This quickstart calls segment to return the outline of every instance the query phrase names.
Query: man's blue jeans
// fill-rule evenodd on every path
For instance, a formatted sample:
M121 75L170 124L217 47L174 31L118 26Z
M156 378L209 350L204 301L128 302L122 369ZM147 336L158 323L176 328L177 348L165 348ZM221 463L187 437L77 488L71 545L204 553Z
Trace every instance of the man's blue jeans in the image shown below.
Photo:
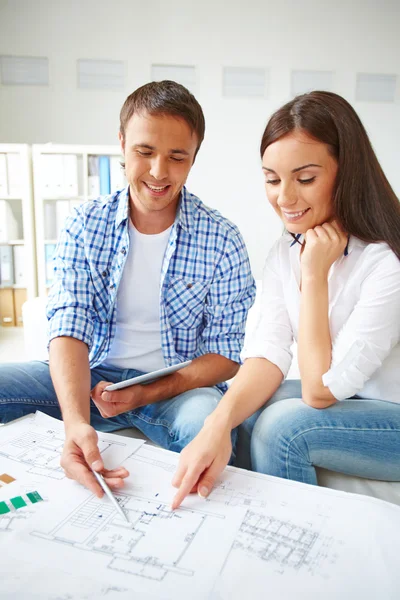
M179 395L172 399L155 403L127 412L112 418L103 418L91 400L91 425L99 431L109 432L125 428L136 427L156 444L173 451L179 452L195 437L202 427L205 419L215 408L223 395L216 387L194 389ZM32 362L0 364L0 422L5 423L38 410L61 420L61 413L50 375L48 363L39 361ZM119 369L99 366L91 370L91 388L102 380L116 382L142 374L137 370Z
M288 380L283 383L269 402L241 425L238 432L236 465L267 474L311 484L317 484L316 466L350 475L379 480L400 481L400 404L377 400L353 398L339 402L327 409L315 409L304 404L301 399L301 383L297 380Z

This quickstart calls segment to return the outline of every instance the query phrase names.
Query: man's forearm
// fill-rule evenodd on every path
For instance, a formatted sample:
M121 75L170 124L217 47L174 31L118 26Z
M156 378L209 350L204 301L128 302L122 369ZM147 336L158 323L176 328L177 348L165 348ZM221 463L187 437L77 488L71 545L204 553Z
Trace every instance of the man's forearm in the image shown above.
M190 390L203 387L210 387L232 378L237 372L239 368L238 364L221 355L213 354L208 354L194 359L190 365L170 375L145 386L146 404L150 404L156 402L169 399Z
M65 427L80 422L90 423L90 371L87 345L83 342L71 337L59 337L53 339L50 344L49 359L50 373L61 409Z

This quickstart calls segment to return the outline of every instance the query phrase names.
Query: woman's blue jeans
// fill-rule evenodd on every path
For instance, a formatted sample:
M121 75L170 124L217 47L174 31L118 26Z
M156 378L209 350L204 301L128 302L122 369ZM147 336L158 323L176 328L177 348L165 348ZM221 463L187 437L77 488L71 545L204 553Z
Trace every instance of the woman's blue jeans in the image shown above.
M195 437L202 427L205 419L216 407L221 398L222 394L217 388L210 387L191 390L168 400L155 403L127 412L112 418L103 418L91 400L91 424L99 431L109 432L125 428L136 427L156 444L173 451L179 452ZM0 365L0 422L5 423L38 410L61 420L61 412L50 375L48 363L39 361L20 363L8 363ZM102 380L117 382L143 373L135 370L121 369L100 366L91 370L91 388Z
M259 410L240 426L238 432L236 465L271 475L317 485L315 466L322 467L329 470L371 479L393 481L400 481L400 404L377 400L353 398L339 402L326 409L315 409L304 404L301 399L301 383L297 380L286 380L266 405Z

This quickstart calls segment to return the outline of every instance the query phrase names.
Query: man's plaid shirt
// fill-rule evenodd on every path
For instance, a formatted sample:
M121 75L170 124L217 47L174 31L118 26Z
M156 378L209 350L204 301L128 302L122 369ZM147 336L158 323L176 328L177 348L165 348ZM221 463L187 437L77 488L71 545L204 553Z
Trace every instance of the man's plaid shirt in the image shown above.
M163 262L160 286L160 310L162 349L166 366L210 353L219 354L239 363L247 314L255 299L255 283L252 276L246 247L238 228L214 210L207 207L196 197L183 188L177 217L171 231ZM116 299L119 284L129 248L128 222L129 212L129 187L121 191L82 204L67 221L57 246L54 264L54 283L50 291L47 312L49 323L49 340L61 336L73 337L86 343L89 348L90 367L95 367L105 361L116 330ZM140 282L135 282L140 295Z

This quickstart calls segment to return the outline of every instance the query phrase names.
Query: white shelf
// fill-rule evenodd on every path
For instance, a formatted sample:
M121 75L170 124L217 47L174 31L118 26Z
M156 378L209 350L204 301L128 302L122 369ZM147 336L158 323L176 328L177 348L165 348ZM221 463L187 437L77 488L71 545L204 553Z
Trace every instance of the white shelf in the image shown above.
M24 246L26 250L23 259L23 275L24 283L13 284L9 286L14 289L27 289L27 299L35 297L37 292L36 252L34 234L33 184L32 177L32 164L30 147L26 144L0 144L1 167L3 170L0 174L0 200L8 203L16 223L18 231L14 231L9 239L3 239L2 244L13 246ZM17 266L14 262L13 269Z
M87 199L85 196L81 195L72 195L68 196L62 195L58 196L53 195L49 196L43 196L43 201L50 202L54 201L55 202L59 200L64 200L68 201L73 200L78 200L82 202L83 202Z
M97 197L101 194L93 192L93 179L89 182L89 157L96 157L107 156L113 159L110 165L110 172L116 164L116 159L121 159L121 151L119 146L76 145L50 144L33 145L32 149L34 182L37 270L39 295L47 295L52 267L49 264L50 253L54 250L50 246L55 245L64 221L76 205ZM110 189L111 194L117 189ZM94 164L91 158L91 166Z

